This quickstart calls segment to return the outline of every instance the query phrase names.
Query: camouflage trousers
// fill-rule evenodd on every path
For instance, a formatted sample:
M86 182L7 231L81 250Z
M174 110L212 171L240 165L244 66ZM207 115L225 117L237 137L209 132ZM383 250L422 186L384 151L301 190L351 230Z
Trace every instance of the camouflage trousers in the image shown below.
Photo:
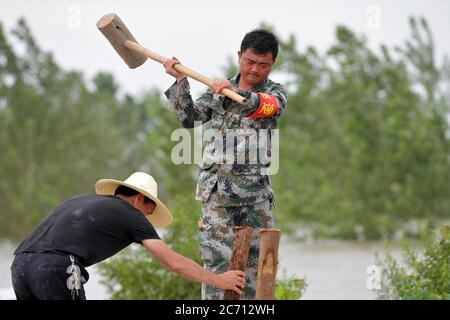
M215 273L223 273L229 269L235 233L233 229L234 226L245 226L254 228L253 233L253 237L250 247L245 278L246 282L241 299L246 300L255 299L259 252L259 240L257 236L258 228L274 228L274 220L272 212L273 206L273 200L269 199L249 206L227 207L217 206L216 194L214 192L207 202L203 203L199 227L200 252L204 262L204 267L208 270ZM202 284L202 300L222 300L224 296L224 290L204 284Z

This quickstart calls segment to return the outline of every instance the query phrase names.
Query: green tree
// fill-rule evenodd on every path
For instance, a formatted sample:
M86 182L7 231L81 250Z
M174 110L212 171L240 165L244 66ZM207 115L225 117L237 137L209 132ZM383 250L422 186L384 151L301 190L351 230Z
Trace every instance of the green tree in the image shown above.
M391 236L409 220L428 218L434 222L446 217L450 209L449 123L446 118L450 110L449 95L442 88L448 88L448 62L436 67L431 32L424 20L410 19L412 37L403 48L398 47L395 54L382 45L380 55L369 49L364 38L341 26L336 29L336 43L322 56L312 47L301 53L297 51L296 37L292 36L281 44L281 68L291 81L288 106L280 124L280 171L273 179L277 202L276 213L284 229L299 228L297 222L316 236L354 238L360 236L371 239Z
M85 80L81 72L63 70L57 64L50 53L42 51L38 46L24 20L20 20L13 31L13 35L24 49L22 54L16 54L0 24L0 204L2 211L0 218L0 237L19 240L34 227L53 207L66 198L81 193L91 193L96 180L107 177L126 178L131 172L140 170L151 172L160 183L160 194L164 200L168 192L191 190L194 183L193 166L190 170L172 165L170 158L170 132L177 126L175 113L162 102L159 91L149 90L139 97L119 96L119 88L111 74L99 73L90 81Z
M430 300L450 300L450 225L442 225L439 231L427 229L423 232L421 238L421 244L424 249L420 251L414 249L408 244L406 240L402 241L403 263L396 261L389 250L384 260L377 256L377 263L381 268L381 288L377 292L377 299Z

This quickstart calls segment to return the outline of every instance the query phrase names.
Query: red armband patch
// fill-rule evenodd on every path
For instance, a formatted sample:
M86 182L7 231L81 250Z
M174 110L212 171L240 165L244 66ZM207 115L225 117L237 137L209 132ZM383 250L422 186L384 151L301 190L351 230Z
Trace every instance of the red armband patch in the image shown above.
M262 93L258 92L257 94L259 95L260 101L259 105L256 111L250 114L248 117L255 119L259 118L263 118L270 117L276 114L278 107L278 102L276 98L275 97L265 93Z

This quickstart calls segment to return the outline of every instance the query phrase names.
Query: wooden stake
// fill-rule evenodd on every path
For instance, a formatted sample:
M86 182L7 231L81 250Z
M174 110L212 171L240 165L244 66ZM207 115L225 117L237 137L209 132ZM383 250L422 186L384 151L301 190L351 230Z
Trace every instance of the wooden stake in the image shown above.
M240 270L245 272L247 264L250 245L252 237L253 228L249 227L235 227L235 238L233 244L233 249L231 259L230 270ZM239 300L241 295L231 290L226 290L224 296L224 300Z
M262 229L258 232L260 239L260 248L258 264L258 270L256 294L256 300L273 300L274 298L275 284L278 260L278 254L279 242L281 233L279 229Z

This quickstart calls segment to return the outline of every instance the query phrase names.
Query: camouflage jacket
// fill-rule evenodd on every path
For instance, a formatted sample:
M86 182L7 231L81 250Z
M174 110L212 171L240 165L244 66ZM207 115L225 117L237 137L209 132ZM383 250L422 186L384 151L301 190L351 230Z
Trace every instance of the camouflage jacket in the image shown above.
M214 134L214 138L207 144L199 175L196 193L196 200L207 202L213 189L217 191L219 201L218 206L224 206L228 207L250 205L274 197L269 176L266 172L270 164L272 129L276 129L281 115L286 108L287 100L287 93L283 86L268 79L249 90L242 90L238 88L239 74L236 78L229 79L236 92L248 99L248 104L244 106L222 95L214 94L210 88L194 102L190 94L190 87L187 78L174 84L164 93L174 107L179 121L184 128L190 128L210 121L212 129L221 136ZM223 157L218 157L220 147L229 146L231 142L233 151L228 159L234 161L222 161L229 148L222 152ZM236 137L237 144L232 137L227 143L226 136L231 130ZM260 149L255 161L254 145L256 140ZM269 156L264 161L261 160L260 154ZM260 131L266 133L260 136ZM252 138L248 137L248 132ZM217 145L221 141L222 145Z

